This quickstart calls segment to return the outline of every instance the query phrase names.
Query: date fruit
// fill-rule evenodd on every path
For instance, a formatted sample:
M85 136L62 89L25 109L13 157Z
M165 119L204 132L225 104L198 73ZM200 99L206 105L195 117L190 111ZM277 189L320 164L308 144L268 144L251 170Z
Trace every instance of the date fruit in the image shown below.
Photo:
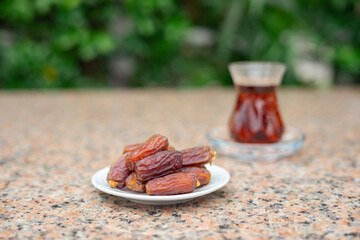
M134 144L126 145L123 150L123 154L127 153L128 152L132 152L139 148L143 143L136 143L138 144Z
M123 154L128 152L132 152L139 148L143 143L136 143L138 144L134 144L126 145L123 150ZM175 150L175 147L169 145L167 149L168 150Z
M175 173L167 175L166 176L154 179L146 183L146 193L149 195L171 195L188 193L193 192L200 183L197 179L196 175L192 173L186 173L178 172L180 173Z
M168 139L165 137L161 135L156 134L151 137L143 144L138 148L132 152L131 151L126 160L127 164L127 166L130 170L134 170L136 162L140 161L140 160L145 158L158 152L166 150L168 147Z
M183 155L178 151L171 151L168 150L164 151L158 152L152 155L137 162L135 166L135 171L139 180L142 181L147 181L151 179L163 176L175 172L182 167Z
M215 152L211 150L209 146L202 146L198 147L188 148L181 151L181 152L183 156L183 166L202 166L208 163L212 164L212 162L215 158L216 154Z
M145 192L145 184L136 177L136 173L134 172L132 172L126 179L125 183L126 187L135 192Z
M181 172L193 173L197 175L197 178L200 183L200 187L209 183L211 178L211 173L204 167L184 167L180 169L180 173Z
M126 187L135 192L145 192L150 195L169 195L186 193L191 192L197 187L209 184L211 178L211 174L203 165L210 163L215 159L215 152L211 150L209 146L202 146L185 149L181 151L176 151L174 147L169 145L168 139L163 135L155 134L146 141L146 142L126 145L123 150L123 155L114 162L111 165L106 179L111 188L120 188Z
M126 164L126 160L128 153L127 153L118 158L116 161L111 164L107 177L107 181L109 184L111 188L119 188L119 189L124 187L126 178L130 175L131 171L127 168Z

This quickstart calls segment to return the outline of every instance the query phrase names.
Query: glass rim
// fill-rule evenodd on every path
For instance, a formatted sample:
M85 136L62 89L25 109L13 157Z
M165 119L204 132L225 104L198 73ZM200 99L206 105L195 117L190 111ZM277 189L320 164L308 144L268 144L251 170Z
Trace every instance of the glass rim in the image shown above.
M237 85L245 85L268 86L272 85L279 86L281 83L284 74L286 70L286 65L282 63L278 62L254 61L241 61L229 63L228 68L234 84Z
M230 68L234 67L242 69L254 67L262 67L266 66L273 67L277 68L286 69L286 65L285 64L281 62L271 61L236 61L228 64L228 65L229 70Z

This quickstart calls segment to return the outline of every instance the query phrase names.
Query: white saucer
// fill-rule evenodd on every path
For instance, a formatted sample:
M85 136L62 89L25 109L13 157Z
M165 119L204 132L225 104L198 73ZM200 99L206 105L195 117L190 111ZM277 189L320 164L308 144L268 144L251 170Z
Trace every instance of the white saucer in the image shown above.
M210 143L215 149L217 152L242 161L247 161L247 162L255 160L269 162L271 162L283 157L292 155L299 150L302 146L305 140L305 134L297 128L293 127L286 127L282 137L280 141L276 143L266 144L253 144L241 143L235 142L230 139L227 126L220 126L212 129L207 133L207 137Z
M110 167L106 167L96 172L92 177L92 184L99 190L109 194L117 196L122 197L130 201L142 204L151 205L168 205L182 203L193 200L198 197L206 195L215 191L221 188L229 182L230 176L229 172L222 168L218 166L214 165L206 165L206 167L211 173L211 179L210 183L206 185L196 189L192 193L175 195L167 196L150 196L145 193L137 193L133 192L126 188L121 190L112 188L111 189L106 181L106 177Z

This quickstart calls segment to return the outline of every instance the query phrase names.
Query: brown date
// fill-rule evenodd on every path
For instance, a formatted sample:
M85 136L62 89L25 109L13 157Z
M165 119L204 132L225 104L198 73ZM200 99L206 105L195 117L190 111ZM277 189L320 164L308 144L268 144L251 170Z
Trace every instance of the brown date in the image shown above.
M215 152L211 150L209 146L202 146L198 147L195 147L182 150L181 151L181 152L183 156L183 166L202 166L208 163L212 164L212 162L215 158L216 154Z
M181 172L193 173L197 175L197 178L200 183L200 186L198 187L205 185L209 183L211 178L211 173L204 167L184 167L180 169L180 173Z
M155 153L166 150L168 147L168 139L165 137L161 135L155 134L147 140L144 144L140 145L141 146L129 154L126 161L127 165L130 170L134 170L136 162L137 162Z
M107 177L107 181L109 184L111 188L119 188L119 189L124 187L126 178L128 177L131 172L127 167L126 164L126 160L128 153L127 153L118 158L116 161L111 164Z
M134 144L126 145L123 150L123 154L127 153L128 152L132 152L139 148L143 143L136 143L138 144Z
M125 183L126 187L133 191L138 192L145 192L145 184L139 180L137 179L136 174L137 173L133 172L127 177Z
M162 151L154 154L137 162L135 168L136 173L139 180L143 181L147 181L151 179L163 176L174 172L181 168L182 164L182 154L178 151L173 151L165 150L167 151Z
M138 143L136 144L126 145L123 150L123 154L128 152L132 152L140 147L143 143ZM167 149L168 150L175 150L175 147L169 145Z
M193 192L200 183L197 179L196 175L192 173L186 173L178 172L180 173L175 173L164 176L159 178L153 179L146 183L146 193L149 195L171 195L188 193Z

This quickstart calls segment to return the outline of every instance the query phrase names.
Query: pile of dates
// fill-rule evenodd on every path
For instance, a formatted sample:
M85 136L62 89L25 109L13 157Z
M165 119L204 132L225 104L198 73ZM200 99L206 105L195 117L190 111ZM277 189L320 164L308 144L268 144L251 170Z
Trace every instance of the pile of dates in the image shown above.
M107 177L107 181L110 187L121 189L125 187L135 192L145 192L149 195L173 195L193 192L198 187L208 184L211 178L211 173L203 166L208 163L211 164L215 157L215 152L211 150L209 146L203 146L185 149L180 151L175 150L174 147L170 146L167 138L161 135L156 134L151 137L144 143L129 145L125 146L123 153L110 167Z

